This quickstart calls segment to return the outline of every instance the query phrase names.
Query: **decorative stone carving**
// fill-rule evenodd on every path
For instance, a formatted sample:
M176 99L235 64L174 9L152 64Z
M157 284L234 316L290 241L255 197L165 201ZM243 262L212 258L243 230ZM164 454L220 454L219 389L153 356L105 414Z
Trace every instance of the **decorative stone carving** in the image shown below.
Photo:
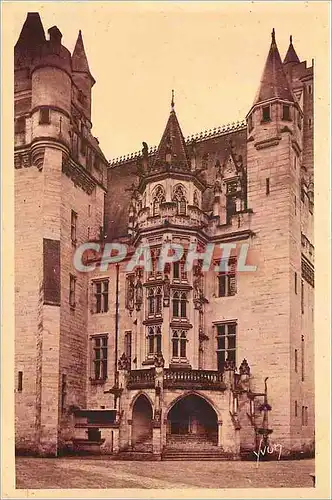
M63 156L62 165L62 172L66 174L73 181L74 185L79 187L89 194L93 194L92 193L96 185L96 183L84 169L83 167L77 164L72 160Z
M143 301L143 286L141 280L141 270L138 270L138 275L135 287L135 303L136 311L140 311Z
M163 287L164 297L163 301L164 307L169 307L170 299L170 280L167 274L166 274L164 278L164 283Z
M126 354L124 353L123 353L118 361L118 369L120 370L124 370L129 371L130 369L130 361Z
M154 362L155 367L164 367L165 362L164 359L162 352L159 352L155 355Z
M161 409L155 409L154 413L153 426L156 427L160 427L161 425L161 416L162 412Z
M239 368L239 371L240 375L250 375L250 367L246 359L244 358Z
M126 282L127 287L126 292L126 308L131 312L132 312L134 308L135 296L135 291L134 276L128 276Z
M236 369L235 362L231 360L227 359L225 362L224 367L224 371L235 371Z

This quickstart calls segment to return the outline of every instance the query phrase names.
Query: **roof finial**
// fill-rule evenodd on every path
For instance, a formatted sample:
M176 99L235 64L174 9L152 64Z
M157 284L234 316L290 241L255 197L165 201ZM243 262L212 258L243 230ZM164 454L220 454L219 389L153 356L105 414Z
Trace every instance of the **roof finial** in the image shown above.
M172 89L172 94L171 107L173 111L174 108L174 104L175 106L174 99L174 89Z
M273 28L271 35L272 39L272 43L275 43L276 39L275 41L275 29Z
M292 35L290 35L290 44L292 44Z

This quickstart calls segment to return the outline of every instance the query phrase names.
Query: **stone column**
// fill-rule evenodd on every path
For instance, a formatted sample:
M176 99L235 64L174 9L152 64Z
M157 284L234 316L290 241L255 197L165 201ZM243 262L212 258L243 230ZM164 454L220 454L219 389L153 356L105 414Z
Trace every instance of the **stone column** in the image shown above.
M161 458L162 444L162 435L161 431L162 413L162 405L161 405L163 390L163 377L164 359L162 353L157 353L155 357L155 402L154 407L153 430L153 454L157 457Z
M218 447L222 447L222 424L223 424L221 420L218 420Z

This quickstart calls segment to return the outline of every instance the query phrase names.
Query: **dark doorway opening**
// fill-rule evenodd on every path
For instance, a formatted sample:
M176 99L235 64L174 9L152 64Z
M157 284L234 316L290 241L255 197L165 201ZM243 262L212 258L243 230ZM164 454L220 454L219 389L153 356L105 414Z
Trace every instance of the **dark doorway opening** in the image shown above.
M152 408L150 402L146 396L142 394L137 399L134 404L133 408L132 419L132 446L134 449L143 448L148 449L152 444L152 421L153 415Z
M172 437L181 436L185 436L199 439L204 438L214 442L217 442L218 423L217 414L210 404L204 399L197 395L188 395L176 403L171 409L168 414L168 435Z

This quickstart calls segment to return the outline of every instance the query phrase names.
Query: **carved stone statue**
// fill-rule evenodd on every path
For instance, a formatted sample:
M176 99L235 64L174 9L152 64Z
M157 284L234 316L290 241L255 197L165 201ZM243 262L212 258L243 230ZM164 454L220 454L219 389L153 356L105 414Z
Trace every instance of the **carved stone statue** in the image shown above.
M159 352L155 355L154 362L155 367L164 367L164 362L165 364L164 358L162 352Z
M169 300L170 294L170 280L167 274L165 274L164 281L164 298L168 298Z
M134 308L135 296L134 277L132 276L128 276L127 281L127 289L126 306L131 312Z
M126 354L124 353L123 353L118 361L118 369L121 370L130 370L130 361Z
M136 310L139 311L140 311L142 305L143 299L143 288L142 283L140 277L138 277L135 288L135 302Z

